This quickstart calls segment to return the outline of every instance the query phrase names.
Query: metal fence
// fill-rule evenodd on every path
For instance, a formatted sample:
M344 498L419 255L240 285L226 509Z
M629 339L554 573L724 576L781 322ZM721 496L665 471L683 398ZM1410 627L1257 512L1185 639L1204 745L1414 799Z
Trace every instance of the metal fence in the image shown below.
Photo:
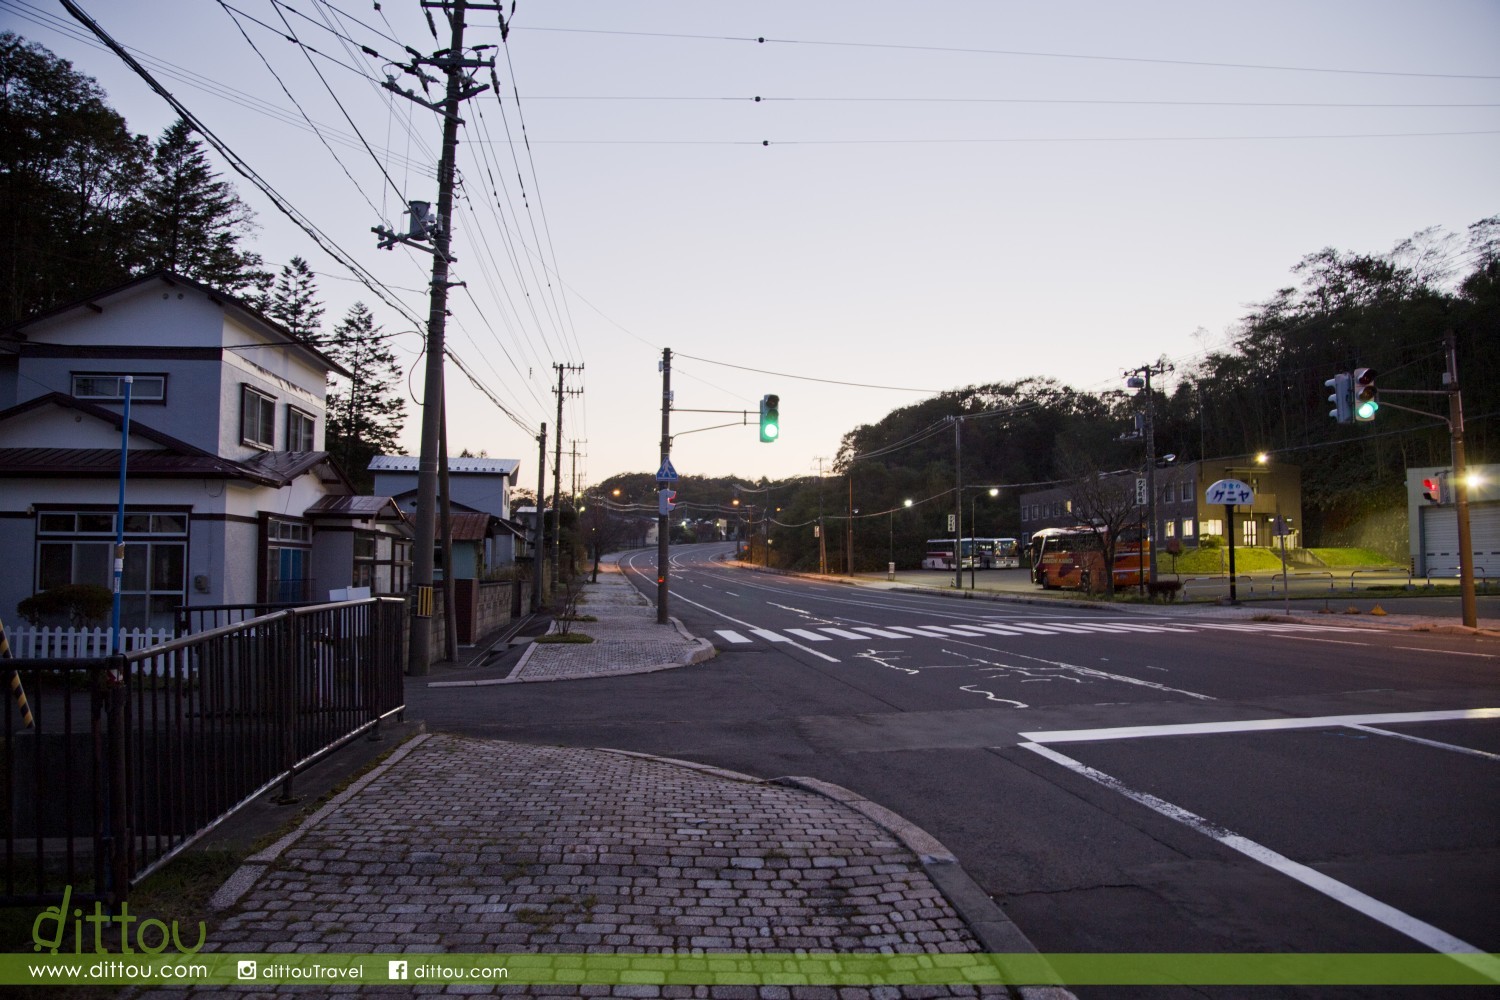
M382 719L404 710L403 599L381 598L285 610L115 657L85 660L41 659L4 661L23 690L35 723L29 728L12 705L6 708L0 769L5 866L0 903L55 902L69 886L74 898L119 901L138 882L250 799L274 790L290 800L296 773L361 733L377 733Z

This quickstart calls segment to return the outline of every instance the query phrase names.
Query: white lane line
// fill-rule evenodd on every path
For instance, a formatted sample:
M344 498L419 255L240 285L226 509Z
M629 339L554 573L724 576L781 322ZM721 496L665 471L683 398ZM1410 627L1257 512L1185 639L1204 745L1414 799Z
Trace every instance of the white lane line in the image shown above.
M854 628L859 632L882 638L904 638L908 637L901 633L879 628L868 626L855 626ZM859 636L863 638L866 636Z
M770 630L758 628L753 628L748 630L753 634L773 643L779 643L792 644L792 640L776 632Z
M1059 633L1051 628L1045 628L1027 623L1017 623L1006 626L1009 628L1020 631L1027 634L1048 635L1055 635Z
M795 628L788 628L784 630L790 634L800 637L809 641L818 642L830 641L829 637L817 633L807 629Z
M1465 656L1494 659L1499 657L1495 654L1453 651L1449 650L1441 650L1423 647L1396 646L1392 648L1429 653L1445 656Z
M738 644L745 644L750 643L753 641L737 632L730 630L716 630L716 634L722 637L728 642Z
M824 626L818 630L840 638L859 640L865 640L869 636L839 628Z
M753 632L754 628L750 624L727 615L711 607L684 597L679 594L674 596L671 600L680 601L695 606L729 622L743 627ZM809 654L830 662L842 662L838 659L798 643L791 643L791 645Z
M1273 850L1214 823L1184 808L1128 786L1116 778L1039 744L1022 742L1020 746L1122 795L1225 846L1267 866L1437 952L1449 955L1488 978L1500 982L1500 959L1450 934Z
M1272 731L1314 728L1347 727L1362 725L1500 718L1500 708L1482 708L1478 709L1313 717L1280 718L1198 723L1020 733L1024 739L1043 744L1136 738L1158 736L1193 735Z
M1165 624L1148 624L1115 622L1110 623L1113 627L1129 631L1153 634L1165 632L1172 632L1188 634L1194 634L1197 630L1187 627L1177 627Z
M1355 725L1350 728L1370 733L1399 739L1436 748L1482 758L1500 761L1500 754L1493 753L1472 748L1431 740L1400 732L1382 729L1366 725Z
M941 638L945 637L943 633L937 630L937 627L922 628L906 626L891 626L891 629L897 631L920 637L931 638Z

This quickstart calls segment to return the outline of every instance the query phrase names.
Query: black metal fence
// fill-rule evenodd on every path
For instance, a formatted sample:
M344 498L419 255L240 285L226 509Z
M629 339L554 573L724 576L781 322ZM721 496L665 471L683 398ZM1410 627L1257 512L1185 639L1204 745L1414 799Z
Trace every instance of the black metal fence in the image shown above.
M289 800L296 773L349 740L379 728L381 720L404 709L404 601L392 597L284 610L120 656L95 660L4 660L25 691L35 724L28 729L12 706L6 711L0 764L5 870L0 902L54 902L70 886L74 898L118 901L139 881L251 798L275 790Z

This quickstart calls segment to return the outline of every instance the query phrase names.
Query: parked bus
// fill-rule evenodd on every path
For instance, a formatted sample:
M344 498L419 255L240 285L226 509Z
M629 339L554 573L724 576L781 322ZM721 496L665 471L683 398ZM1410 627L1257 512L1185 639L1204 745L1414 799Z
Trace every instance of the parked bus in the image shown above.
M1103 535L1085 527L1073 528L1044 528L1033 535L1029 544L1032 581L1045 589L1079 589L1094 592L1105 591ZM1137 533L1122 534L1116 545L1113 572L1115 591L1138 585L1149 575L1150 544Z
M1018 568L1020 564L1020 542L1014 538L962 538L962 569ZM954 569L954 539L950 538L927 539L926 555L922 563L924 569Z

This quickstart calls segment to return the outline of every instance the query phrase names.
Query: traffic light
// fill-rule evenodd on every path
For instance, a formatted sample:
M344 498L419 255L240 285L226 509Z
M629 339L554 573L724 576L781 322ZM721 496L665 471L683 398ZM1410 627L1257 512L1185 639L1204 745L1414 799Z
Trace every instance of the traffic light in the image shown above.
M760 404L759 438L761 442L775 442L779 437L779 396L772 394L768 394L762 397Z
M1337 420L1341 424L1346 424L1352 422L1353 415L1352 400L1352 379L1350 373L1339 373L1333 378L1325 381L1325 386L1334 390L1328 397L1328 401L1334 404L1334 408L1329 411L1329 415Z
M1423 478L1423 497L1428 503L1441 504L1445 502L1446 486L1446 474L1440 474L1435 477Z
M677 494L676 490L662 489L659 492L659 505L658 509L659 515L670 515L676 503Z
M1354 418L1361 422L1373 421L1379 408L1375 383L1375 373L1372 369L1362 367L1354 370L1351 374Z

